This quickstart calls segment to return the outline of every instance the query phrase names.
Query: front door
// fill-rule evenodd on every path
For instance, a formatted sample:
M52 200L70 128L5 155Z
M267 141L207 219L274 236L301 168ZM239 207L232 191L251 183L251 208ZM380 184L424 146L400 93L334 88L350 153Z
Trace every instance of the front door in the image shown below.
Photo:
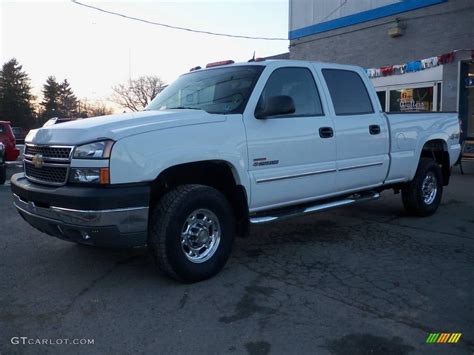
M334 192L336 168L336 146L332 119L325 114L326 106L325 100L321 100L318 88L320 84L314 74L313 67L302 65L280 68L276 65L268 65L257 84L244 114L244 122L248 141L249 171L251 183L251 199L250 208L251 212L311 200ZM260 120L255 117L255 108L269 98L282 95L291 96L295 105L295 113L272 116Z

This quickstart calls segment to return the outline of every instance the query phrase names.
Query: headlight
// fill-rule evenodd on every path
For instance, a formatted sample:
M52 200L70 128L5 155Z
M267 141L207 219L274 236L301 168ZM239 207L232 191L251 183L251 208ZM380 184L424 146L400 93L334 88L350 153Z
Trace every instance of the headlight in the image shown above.
M109 184L110 180L109 175L109 168L71 168L69 176L69 182L74 183L79 183L100 184Z
M94 142L76 147L74 151L73 158L78 159L106 159L110 157L112 146L114 142L110 140L106 140L104 141Z

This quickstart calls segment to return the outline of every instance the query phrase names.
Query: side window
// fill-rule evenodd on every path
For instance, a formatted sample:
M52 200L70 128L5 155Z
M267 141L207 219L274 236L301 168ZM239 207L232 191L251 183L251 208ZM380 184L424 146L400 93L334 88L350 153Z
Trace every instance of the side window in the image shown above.
M0 126L0 133L4 133L5 129L4 131L4 127L1 123Z
M322 72L330 93L334 107L336 115L351 115L368 114L374 112L370 98L365 85L358 73L349 70L329 69L323 69Z
M293 99L295 106L295 111L293 114L285 115L285 117L300 116L322 116L323 112L320 98L313 76L310 70L306 68L301 68L293 67L291 68L284 68L276 69L270 76L267 82L259 100L259 105L266 99L270 97L284 95L289 96Z

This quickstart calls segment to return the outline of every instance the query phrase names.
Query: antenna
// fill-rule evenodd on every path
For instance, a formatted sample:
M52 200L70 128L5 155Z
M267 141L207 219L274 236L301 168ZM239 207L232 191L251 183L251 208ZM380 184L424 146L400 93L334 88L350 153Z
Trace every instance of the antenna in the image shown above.
M255 62L255 51L254 49L253 56L250 60L247 61L250 62Z

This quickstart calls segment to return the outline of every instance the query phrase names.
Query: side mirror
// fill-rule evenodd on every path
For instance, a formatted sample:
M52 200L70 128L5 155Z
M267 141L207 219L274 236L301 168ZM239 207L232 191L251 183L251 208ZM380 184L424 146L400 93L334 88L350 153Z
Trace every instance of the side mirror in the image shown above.
M277 96L271 96L264 100L260 100L255 111L255 117L258 119L264 119L270 116L274 116L287 114L291 114L295 112L295 107L294 100L290 96L282 95Z

